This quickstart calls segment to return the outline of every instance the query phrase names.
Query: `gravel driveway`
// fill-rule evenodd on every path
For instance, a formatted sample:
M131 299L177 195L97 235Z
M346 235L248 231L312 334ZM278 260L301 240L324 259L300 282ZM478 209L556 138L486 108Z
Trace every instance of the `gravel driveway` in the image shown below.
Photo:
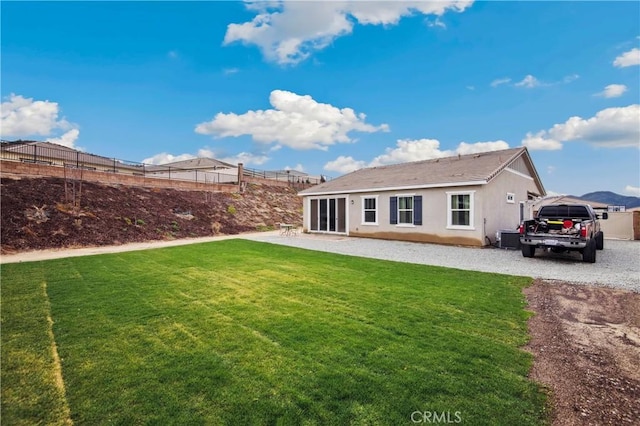
M640 241L605 240L605 250L597 252L597 260L595 264L583 263L578 252L560 255L538 251L535 258L524 258L519 250L509 250L493 248L474 248L351 237L314 234L299 234L295 236L280 236L277 231L167 241L154 241L113 246L58 250L47 250L27 252L0 256L0 263L7 263L44 260L58 258L147 249L236 238L286 245L313 250L366 257L479 271L500 273L576 283L592 284L630 290L640 293Z
M597 262L593 264L582 262L580 253L561 254L545 253L538 249L534 258L524 258L519 250L512 250L492 248L474 248L351 237L310 234L302 234L292 237L271 234L267 235L254 234L245 238L257 241L286 245L314 250L374 258L463 269L534 277L549 280L558 280L620 288L640 292L640 241L605 240L605 249L597 252Z

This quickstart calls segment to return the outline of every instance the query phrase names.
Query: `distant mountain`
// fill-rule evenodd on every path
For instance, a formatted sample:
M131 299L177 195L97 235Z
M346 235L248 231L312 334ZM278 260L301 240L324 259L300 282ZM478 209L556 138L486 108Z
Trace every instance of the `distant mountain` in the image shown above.
M632 196L626 196L618 194L608 191L598 191L585 194L577 198L591 201L600 202L609 205L620 206L624 206L628 208L640 207L640 197Z

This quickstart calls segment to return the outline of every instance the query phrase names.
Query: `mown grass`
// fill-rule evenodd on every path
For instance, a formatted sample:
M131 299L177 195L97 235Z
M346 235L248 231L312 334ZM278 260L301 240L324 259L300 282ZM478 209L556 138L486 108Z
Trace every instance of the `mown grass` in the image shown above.
M450 413L448 418L468 424L539 424L545 421L543 392L526 378L532 357L518 348L527 341L526 318L521 289L531 281L527 278L473 272L336 255L241 240L230 240L180 247L2 266L2 419L8 423L64 423L66 400L75 424L411 424L412 412ZM62 366L66 398L55 385L50 337L46 320L50 303L53 331Z

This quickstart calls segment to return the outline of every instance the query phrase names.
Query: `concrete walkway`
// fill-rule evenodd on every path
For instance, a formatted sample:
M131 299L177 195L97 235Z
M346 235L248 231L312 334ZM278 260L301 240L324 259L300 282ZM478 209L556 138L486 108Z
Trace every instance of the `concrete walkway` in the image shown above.
M144 242L110 246L79 248L66 248L60 249L38 250L13 254L0 255L0 264L28 262L82 256L142 250L185 245L239 238L252 239L259 237L265 237L278 236L280 231L270 231L266 232L245 233L233 235L224 235L196 238Z

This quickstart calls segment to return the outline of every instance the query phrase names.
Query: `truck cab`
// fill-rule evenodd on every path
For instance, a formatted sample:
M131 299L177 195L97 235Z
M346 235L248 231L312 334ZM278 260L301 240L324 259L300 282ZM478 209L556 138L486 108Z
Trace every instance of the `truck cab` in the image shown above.
M607 219L607 212L603 213L601 218L589 204L553 204L542 207L534 219L523 222L520 227L520 239L523 257L534 257L537 248L546 249L558 253L568 251L579 251L582 255L585 262L594 263L596 259L596 251L604 249L604 237L600 225L599 219Z

